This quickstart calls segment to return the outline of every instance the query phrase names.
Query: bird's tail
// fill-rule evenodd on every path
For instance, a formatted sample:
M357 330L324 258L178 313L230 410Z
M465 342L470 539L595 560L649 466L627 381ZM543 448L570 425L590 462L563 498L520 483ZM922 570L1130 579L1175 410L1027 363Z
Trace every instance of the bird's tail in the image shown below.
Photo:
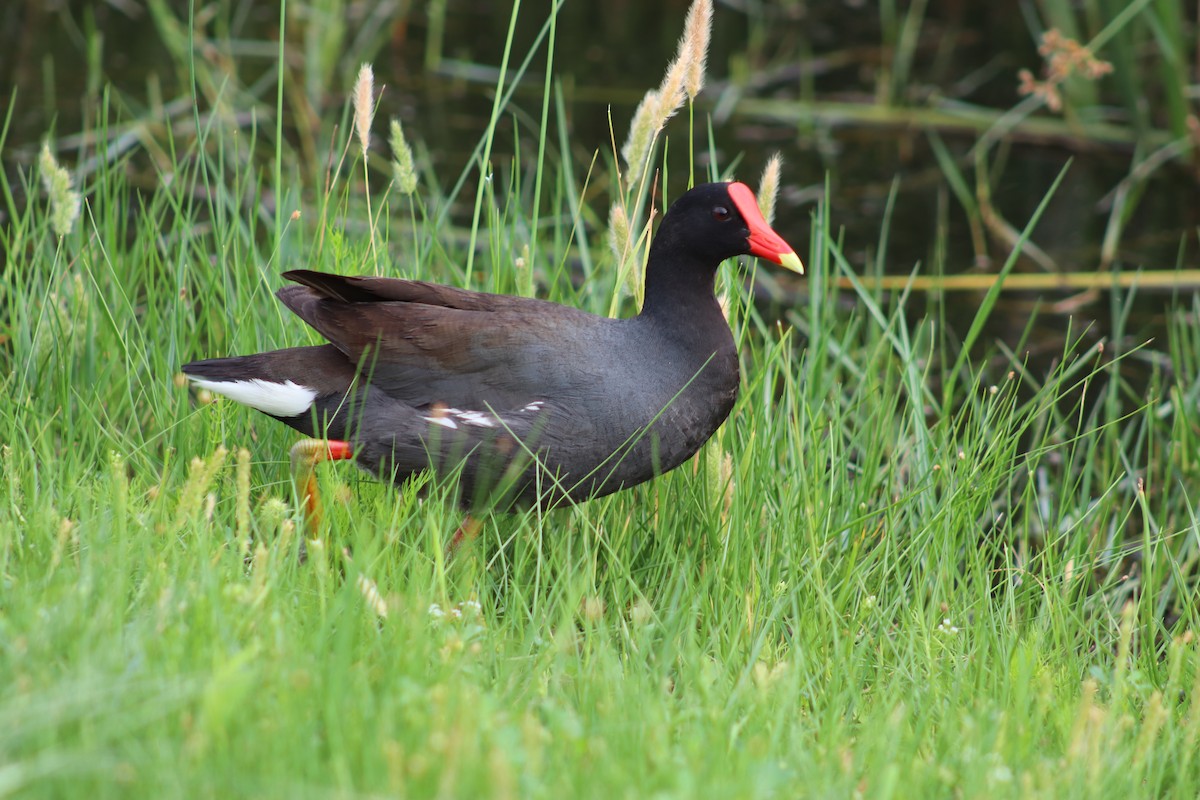
M347 358L331 344L286 349L252 355L200 360L185 364L182 369L196 387L224 396L274 417L310 436L320 435L340 438L343 427L341 407L354 382L355 372Z

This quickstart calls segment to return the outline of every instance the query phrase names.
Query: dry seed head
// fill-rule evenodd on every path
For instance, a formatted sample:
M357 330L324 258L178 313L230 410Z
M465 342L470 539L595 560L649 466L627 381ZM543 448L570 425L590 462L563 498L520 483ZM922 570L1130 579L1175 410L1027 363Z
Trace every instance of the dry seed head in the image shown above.
M370 127L374 109L373 96L373 70L369 64L364 63L360 68L355 84L353 101L355 124L355 128L363 154L365 159L368 150Z
M388 614L387 604L381 595L375 582L365 575L360 574L357 579L357 586L367 604L376 615L382 618L386 618Z
M656 133L662 129L670 119L683 105L687 98L684 88L688 70L688 65L682 56L672 61L658 90L658 107L656 115Z
M621 152L622 157L626 162L628 173L628 180L632 183L640 177L641 169L657 131L655 119L660 102L658 90L651 90L645 95L634 113L630 126L630 132Z
M703 83L703 58L697 64L696 53L707 49L707 24L701 32L700 27L705 21L703 13L697 10L695 20L690 12L688 20L696 31L691 33L687 27L678 45L676 56L670 64L658 89L646 93L633 116L629 135L621 152L629 171L628 180L630 185L640 179L643 166L658 134L669 120L692 95L690 89L694 87L698 92ZM706 21L711 23L711 7Z
M782 162L782 158L779 153L775 153L769 159L762 173L757 194L757 199L760 210L768 224L772 224L774 220L777 196L779 190Z
M685 91L690 102L703 90L707 52L711 36L713 9L712 0L695 0L690 8L685 22L684 35L681 41L681 50L686 48L687 75L685 81Z
M1019 82L1018 93L1023 96L1029 95L1038 97L1050 111L1057 113L1062 109L1062 98L1055 83L1050 81L1039 81L1034 78L1032 72L1026 69L1022 69L1018 73Z
M1111 63L1098 59L1088 47L1064 35L1055 28L1044 32L1038 51L1045 59L1043 70L1044 80L1036 80L1030 70L1023 69L1018 72L1019 83L1018 94L1037 97L1052 111L1057 112L1062 109L1063 99L1058 87L1072 76L1077 76L1094 81L1114 71Z

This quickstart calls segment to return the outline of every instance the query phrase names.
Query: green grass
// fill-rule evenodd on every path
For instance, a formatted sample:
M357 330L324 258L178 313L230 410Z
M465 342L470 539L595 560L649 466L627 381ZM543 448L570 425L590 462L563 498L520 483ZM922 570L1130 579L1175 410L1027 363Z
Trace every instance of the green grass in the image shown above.
M87 178L85 215L69 236L56 238L33 171L2 187L10 220L0 234L9 258L0 280L0 492L0 796L853 797L1193 797L1200 793L1200 658L1195 641L1200 534L1193 501L1200 493L1200 343L1191 306L1173 312L1170 338L1131 352L1070 344L1051 369L1035 368L998 345L973 358L937 318L911 323L902 300L861 291L840 303L833 279L874 269L845 261L835 223L818 207L811 229L809 301L778 324L760 315L737 279L733 319L744 352L742 397L712 451L649 485L570 510L487 518L482 539L447 566L439 554L459 520L440 489L392 491L341 465L321 471L329 507L324 534L299 563L299 519L284 460L293 435L266 417L224 401L205 405L174 380L184 360L317 341L270 296L287 267L373 271L373 245L393 258L389 273L515 292L526 247L541 296L605 313L621 288L602 228L609 166L594 174L548 147L545 161L492 144L492 177L469 207L480 228L473 260L445 212L473 182L429 174L415 200L386 195L386 159L374 154L368 180L352 154L329 183L259 131L200 117L200 135L168 153L171 179L143 196L128 184L129 154L106 160ZM1148 390L1130 381L1132 364L1151 366ZM1114 319L1128 318L1127 294L1115 296ZM562 117L548 86L542 113ZM682 173L679 146L662 160ZM365 221L368 188L379 220Z

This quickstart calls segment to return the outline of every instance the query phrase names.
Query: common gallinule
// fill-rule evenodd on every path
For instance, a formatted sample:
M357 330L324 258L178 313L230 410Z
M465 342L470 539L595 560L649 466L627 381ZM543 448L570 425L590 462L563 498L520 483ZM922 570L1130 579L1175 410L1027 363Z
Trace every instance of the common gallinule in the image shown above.
M724 259L750 253L802 273L799 256L767 225L748 186L735 182L699 185L681 196L668 210L653 241L646 270L644 307L636 317L615 320L537 299L474 292L425 282L374 277L347 277L307 270L283 273L297 284L279 289L278 299L331 343L236 357L195 361L182 368L195 384L257 409L314 438L293 448L293 465L307 463L305 491L311 505L316 497L310 474L314 460L352 458L362 467L398 483L427 468L444 471L459 467L460 501L469 508L489 502L553 505L583 501L636 485L678 466L698 450L729 414L738 392L738 356L730 330L713 292L715 271Z

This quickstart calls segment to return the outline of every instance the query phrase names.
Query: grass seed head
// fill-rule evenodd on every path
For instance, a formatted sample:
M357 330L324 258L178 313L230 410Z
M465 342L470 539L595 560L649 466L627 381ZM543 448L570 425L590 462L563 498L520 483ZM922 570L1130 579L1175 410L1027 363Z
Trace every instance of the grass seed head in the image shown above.
M393 157L392 165L393 175L393 180L399 192L404 195L410 195L416 190L418 183L418 178L411 148L407 142L400 121L394 119L390 122L389 131L389 141Z
M370 129L374 108L373 98L374 92L374 79L372 67L368 64L364 63L360 68L355 84L353 100L355 129L365 159L369 145Z
M70 233L80 215L81 205L81 195L72 189L72 179L68 170L58 163L47 141L40 152L39 163L43 185L49 197L51 209L50 222L56 235L63 237Z
M1029 69L1018 70L1019 94L1039 98L1050 111L1058 113L1063 107L1063 97L1058 88L1073 76L1090 81L1097 80L1113 71L1112 64L1097 58L1088 47L1052 28L1044 33L1038 51L1045 60L1043 70L1044 80L1037 80Z
M689 101L693 101L703 88L707 55L711 34L713 11L712 0L695 0L690 8L685 22L683 38L680 43L681 50L686 49L687 74L685 80L685 90Z
M705 64L711 29L712 7L711 0L697 0L689 11L674 59L670 63L659 87L646 93L633 115L628 137L620 153L627 166L627 182L631 186L640 179L656 138L670 119L688 101L693 100L703 87Z
M608 242L611 250L618 264L622 264L632 245L631 235L628 216L623 206L615 203L610 207L608 230Z
M657 109L655 115L655 133L660 132L666 124L683 106L686 101L685 84L688 71L688 64L682 54L670 63L658 90Z
M658 112L659 104L658 90L649 90L635 110L630 126L630 131L621 152L627 168L627 180L631 184L638 178L658 130L656 126L655 116Z
M203 502L206 521L211 519L212 513L215 508L215 497L209 492L209 488L225 461L228 451L224 446L218 446L207 461L199 458L193 458L189 466L189 475L179 496L174 527L175 531L183 528L187 521L197 516Z
M654 610L649 601L644 598L640 598L630 609L630 622L637 627L644 627L654 621Z
M776 209L776 204L780 183L782 163L782 156L778 153L774 153L769 159L762 173L757 194L757 199L760 210L768 224L773 223Z
M370 609L380 618L387 618L388 614L387 604L379 591L376 582L365 575L360 574L357 579L356 583L359 590Z
M587 622L596 623L603 619L605 611L605 603L602 598L594 596L588 596L583 600L581 609L582 615Z

